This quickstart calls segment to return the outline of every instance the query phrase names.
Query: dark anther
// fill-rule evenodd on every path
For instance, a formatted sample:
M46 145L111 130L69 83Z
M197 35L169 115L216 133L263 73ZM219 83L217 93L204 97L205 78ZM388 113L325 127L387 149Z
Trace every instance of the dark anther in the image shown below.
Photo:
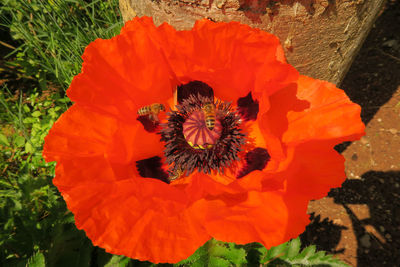
M256 120L259 110L259 104L258 100L253 100L251 92L247 95L247 96L239 98L237 101L238 110L244 120Z
M143 126L145 130L152 133L157 131L159 127L159 123L150 119L149 116L145 115L146 116L138 116L137 119Z
M177 91L177 100L180 105L184 100L188 98L192 95L197 96L199 95L207 98L214 99L214 95L213 90L209 85L200 81L193 81L186 84L178 86Z
M157 156L146 159L137 161L136 162L136 166L138 171L140 175L141 176L145 178L154 178L162 181L166 183L169 183L168 177L168 173L161 168L162 164L161 162L161 158Z
M257 147L246 154L245 158L246 162L246 164L239 173L237 177L237 178L241 178L253 171L256 170L263 170L267 164L270 159L270 156L267 150L263 148Z

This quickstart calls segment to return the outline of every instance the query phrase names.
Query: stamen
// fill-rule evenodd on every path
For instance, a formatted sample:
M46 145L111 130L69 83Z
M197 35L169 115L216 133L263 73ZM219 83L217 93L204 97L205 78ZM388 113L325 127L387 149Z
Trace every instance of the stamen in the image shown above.
M165 143L165 148L164 152L167 159L167 163L171 165L169 172L175 174L180 167L188 175L196 169L200 172L209 173L216 171L223 173L225 168L231 167L234 162L238 160L238 153L245 142L244 136L241 132L240 125L240 116L231 107L229 103L217 102L215 104L213 99L199 94L195 96L191 95L183 100L181 104L176 106L177 110L168 113L168 122L162 125L161 135L162 139ZM210 119L215 115L215 124L211 131L206 124L206 116L202 107L207 104L211 104L215 106L213 116L209 115Z

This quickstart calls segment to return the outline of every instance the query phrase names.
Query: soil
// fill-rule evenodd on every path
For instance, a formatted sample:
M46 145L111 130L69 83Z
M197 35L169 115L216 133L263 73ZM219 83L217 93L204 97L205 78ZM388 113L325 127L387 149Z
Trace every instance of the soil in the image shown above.
M393 0L387 2L343 82L340 87L344 89L351 99L362 107L362 118L366 126L366 135L359 141L339 145L335 148L346 158L346 174L348 178L340 188L334 189L325 198L311 202L308 211L311 216L312 222L301 236L303 245L314 244L320 249L333 253L339 258L352 266L391 266L400 266L400 1Z

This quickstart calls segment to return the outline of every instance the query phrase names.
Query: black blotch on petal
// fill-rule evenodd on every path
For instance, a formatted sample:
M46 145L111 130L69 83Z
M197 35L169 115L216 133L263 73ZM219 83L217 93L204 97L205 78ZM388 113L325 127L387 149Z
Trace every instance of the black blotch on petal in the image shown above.
M269 161L270 160L270 156L267 150L263 148L257 147L246 154L245 158L246 162L246 165L239 172L237 176L237 178L241 178L253 171L256 170L263 170Z
M192 81L188 83L183 85L178 86L177 91L177 100L179 104L181 103L191 95L198 96L198 95L209 98L214 99L214 95L213 90L209 85L200 81Z
M259 104L258 100L254 100L252 97L251 91L247 96L239 98L237 101L238 110L244 120L256 120L259 110Z
M152 133L157 131L158 130L159 122L151 120L148 115L143 115L145 116L138 116L137 119L143 126L145 130Z
M162 181L166 183L169 183L168 176L167 172L166 172L161 168L162 164L161 162L161 158L157 156L146 159L137 161L136 162L136 166L138 171L140 175L141 176L145 178L154 178Z

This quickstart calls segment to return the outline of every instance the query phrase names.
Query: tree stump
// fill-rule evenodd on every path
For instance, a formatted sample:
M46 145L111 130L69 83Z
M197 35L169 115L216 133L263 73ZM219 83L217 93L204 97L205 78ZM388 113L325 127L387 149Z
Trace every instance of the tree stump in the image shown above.
M302 74L339 84L344 77L352 62L383 6L385 0L120 0L120 9L125 22L135 16L152 16L156 25L167 22L179 30L191 29L195 21L202 18L207 18L213 21L238 21L274 34L279 37L284 48L288 62L294 66Z

